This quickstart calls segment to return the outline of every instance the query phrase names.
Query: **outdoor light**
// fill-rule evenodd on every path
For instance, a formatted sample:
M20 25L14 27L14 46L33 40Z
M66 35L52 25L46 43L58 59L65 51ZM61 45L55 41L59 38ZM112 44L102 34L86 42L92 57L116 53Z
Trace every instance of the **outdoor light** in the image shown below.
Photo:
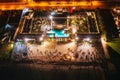
M30 39L26 38L24 40L25 42L29 42L27 41Z
M31 19L33 16L33 12L30 16Z
M29 8L24 8L22 12L22 18L29 10Z
M71 57L68 55L66 55L66 57L69 61Z
M71 8L73 9L77 8L75 7L75 6Z
M74 39L79 40L79 38L77 37Z
M70 16L67 16L67 18L70 18Z
M51 12L51 15L55 15L57 13L55 12Z
M49 44L49 42L47 41L43 41L43 46L48 46Z
M91 42L91 39L89 38L85 38L84 41Z
M6 24L5 26L6 30L7 28L11 28L13 27L9 24Z
M53 19L53 16L50 15L49 18L52 19Z
M43 33L42 36L43 37L44 37Z
M74 27L72 30L73 34L77 33L76 32L76 29Z
M27 42L31 40L36 40L34 39L25 38L24 41Z
M43 41L43 37L40 37L40 41Z
M90 16L92 15L91 12L87 12L87 15Z
M11 46L12 49L14 45L13 46L13 42L10 46Z

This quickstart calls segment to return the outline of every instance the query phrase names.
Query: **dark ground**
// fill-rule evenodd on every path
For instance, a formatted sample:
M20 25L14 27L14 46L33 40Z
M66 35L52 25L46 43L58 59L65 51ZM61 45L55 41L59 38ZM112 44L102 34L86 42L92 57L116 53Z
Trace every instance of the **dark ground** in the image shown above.
M14 64L16 63L12 64L14 63L10 64L5 64L0 66L0 79L3 80L105 80L104 73L103 69L99 66L95 65L97 66L89 65L91 66L83 66L67 64L68 65L60 65L52 64L54 65L49 64L45 64L31 63L28 64L24 63Z
M108 67L109 69L106 76L107 78L107 80L120 80L120 55L110 47L108 46L107 45L109 55L110 57L110 59L108 59L108 64L110 64ZM114 68L115 68L115 69L114 70Z

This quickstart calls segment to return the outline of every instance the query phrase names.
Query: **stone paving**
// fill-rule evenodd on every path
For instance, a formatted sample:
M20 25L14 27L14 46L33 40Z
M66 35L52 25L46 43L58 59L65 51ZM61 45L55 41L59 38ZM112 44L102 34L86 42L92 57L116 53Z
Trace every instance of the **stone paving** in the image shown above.
M66 61L77 62L95 62L102 63L104 59L104 55L102 51L102 47L100 50L99 46L97 49L95 44L91 44L86 42L78 44L77 44L73 41L74 42L63 43L65 44L61 43L60 44L58 43L46 41L42 42L44 43L38 44L32 44L26 43L28 44L16 44L14 47L13 52L11 58L14 60L19 61L25 59L30 60L34 60L48 62Z

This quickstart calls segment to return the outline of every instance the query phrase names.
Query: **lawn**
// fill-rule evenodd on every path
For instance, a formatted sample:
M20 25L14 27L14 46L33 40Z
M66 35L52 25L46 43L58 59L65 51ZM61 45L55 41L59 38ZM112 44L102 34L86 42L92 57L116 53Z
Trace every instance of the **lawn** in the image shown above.
M107 43L110 47L118 53L120 54L120 38L116 38L111 41Z

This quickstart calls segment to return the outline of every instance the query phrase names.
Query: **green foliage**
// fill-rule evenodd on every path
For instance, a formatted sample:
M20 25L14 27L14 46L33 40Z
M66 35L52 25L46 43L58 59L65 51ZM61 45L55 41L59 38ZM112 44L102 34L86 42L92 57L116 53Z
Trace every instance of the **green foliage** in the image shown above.
M11 43L5 43L7 44L3 44L0 48L0 60L8 60L11 54L12 50L12 48L13 44Z
M97 13L98 22L99 28L102 35L103 37L104 35L104 40L108 42L109 40L110 42L112 34L108 31L108 28L107 30L105 23L106 25L104 18L103 14L105 14L101 11L103 10L97 10L96 15ZM102 14L102 15L101 16L101 14Z
M120 54L120 38L116 38L111 41L107 43L110 47L118 53Z
M46 25L50 25L50 23L47 19L43 18L37 18L33 20L32 26L31 33L40 33L41 31L41 27Z
M103 20L103 19L100 15L100 11L99 10L96 12L98 20L98 24L100 31L102 34L106 34L105 26Z
M98 19L99 21L99 25L101 33L105 35L106 37L106 41L110 41L114 38L118 37L118 32L115 24L114 19L113 17L110 9L99 9L97 12Z
M0 27L0 35L3 31L4 27Z

